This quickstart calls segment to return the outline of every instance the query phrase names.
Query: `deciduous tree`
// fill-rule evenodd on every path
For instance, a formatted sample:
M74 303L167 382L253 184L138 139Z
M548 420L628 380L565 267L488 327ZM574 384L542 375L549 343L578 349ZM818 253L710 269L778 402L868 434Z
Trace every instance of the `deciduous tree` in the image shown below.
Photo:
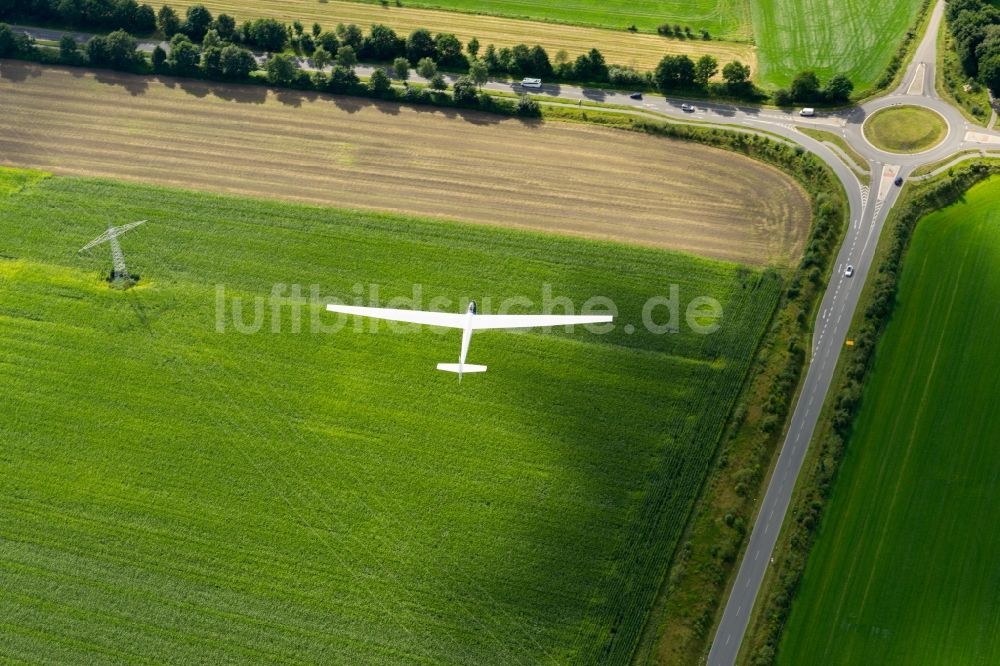
M373 24L368 36L364 39L360 53L363 57L377 61L389 61L405 52L405 42L399 38L391 28L382 24Z
M160 9L157 15L157 27L168 40L181 31L182 23L175 10L169 5L163 5Z
M201 41L210 27L213 21L212 13L203 5L198 4L188 7L182 31L195 42Z
M393 70L396 78L404 82L408 80L410 73L410 62L404 57L397 57L393 62Z
M854 86L850 79L845 75L839 74L834 76L829 80L824 89L823 94L827 101L834 103L843 103L848 101L853 90Z
M351 69L357 64L358 60L354 48L348 45L338 47L336 58L336 62L339 66Z
M979 69L980 79L990 90L995 97L1000 97L1000 53L994 53L979 63Z
M437 66L434 60L429 57L424 57L418 61L416 69L417 73L423 78L429 81L437 74Z
M316 49L312 55L312 61L315 67L321 70L325 68L333 60L333 56L322 46Z
M406 41L406 56L412 63L416 63L425 58L436 58L436 49L433 37L429 31L425 29L416 29L408 37Z
M280 86L289 86L297 80L299 75L299 68L297 60L291 56L286 54L275 54L270 57L266 65L267 79L270 83Z
M254 19L244 24L242 30L245 42L266 51L273 52L279 52L283 50L288 39L287 32L284 25L275 19Z
M337 24L336 33L342 45L351 46L357 54L363 43L363 34L360 28L354 24Z
M751 73L750 67L741 63L740 61L735 60L728 63L723 67L722 76L726 83L732 86L744 84L749 81Z
M474 81L469 76L461 76L455 82L453 86L453 97L456 103L460 105L475 105L478 99L477 94L478 89Z
M236 23L234 17L223 13L218 15L212 25L220 37L224 40L228 41L232 40L236 32Z
M108 34L106 38L107 52L107 64L114 68L126 70L134 68L142 57L137 51L138 41L124 30L119 29Z
M386 73L380 68L376 68L373 72L369 79L368 87L371 92L377 95L384 95L392 88L390 79Z
M151 54L151 61L154 72L162 72L166 70L167 54L165 50L158 43Z
M716 58L711 55L707 54L700 57L695 64L695 83L702 88L706 87L709 81L718 71L718 62Z
M816 101L820 96L820 83L816 73L810 70L806 70L798 73L791 82L790 89L793 99L798 102L809 102Z
M333 67L328 80L328 91L339 94L347 93L359 84L359 79L353 70L340 65L337 65Z
M79 55L77 42L71 35L64 35L60 38L59 47L61 60L65 62L75 62Z
M463 58L462 53L463 45L454 34L446 33L438 33L435 38L435 44L436 60L441 64L455 66L463 64Z
M334 56L340 46L340 42L335 33L331 32L324 32L317 38L316 42L318 46L326 50L332 56Z
M252 53L247 49L230 43L221 49L220 66L222 76L227 79L234 80L243 80L249 77L250 74L257 69L257 63Z
M488 81L489 72L485 62L477 59L472 62L469 67L469 75L477 85L481 87L483 85Z
M681 88L691 87L695 82L695 63L686 55L668 55L662 58L655 71L654 78L658 87L662 91L668 91Z
M170 46L170 50L167 61L173 73L183 76L193 75L197 70L199 65L200 55L198 47L192 43L186 35L178 33L171 39Z

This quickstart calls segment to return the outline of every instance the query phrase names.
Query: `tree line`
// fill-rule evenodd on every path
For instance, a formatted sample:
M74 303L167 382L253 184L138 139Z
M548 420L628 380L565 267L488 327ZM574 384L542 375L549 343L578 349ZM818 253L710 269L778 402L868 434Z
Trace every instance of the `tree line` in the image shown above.
M960 64L966 75L988 87L994 96L1000 96L1000 10L987 0L951 0L946 7L946 17L949 28L954 38Z
M214 16L204 5L191 5L182 13L165 4L158 11L135 0L0 0L0 20L15 20L97 30L120 30L139 35L162 34L167 40L183 34L193 44L200 44L211 29L226 43L279 54L289 48L309 58L321 68L334 63L349 67L360 61L395 64L403 57L413 68L428 70L428 60L437 68L468 73L476 82L490 75L524 76L674 92L689 90L758 100L767 97L750 83L749 69L738 62L728 70L735 76L722 87L710 87L702 73L708 65L704 58L699 61L701 68L691 77L687 75L695 64L686 56L667 56L656 74L640 72L628 66L608 64L598 48L572 58L562 49L552 57L541 45L518 44L510 47L484 46L474 37L465 45L454 34L418 29L403 37L387 26L374 23L366 33L355 24L341 24L328 32L315 22L309 30L298 21L288 25L274 19L252 19L238 26L234 18L224 13ZM127 59L119 56L102 57L99 43L95 48L94 64L122 67ZM230 48L225 59L227 72L237 72L244 55ZM178 71L192 71L190 47L182 42ZM123 37L115 35L111 50L120 53ZM678 25L670 34L685 35ZM212 64L222 56L212 51Z
M186 34L178 33L171 38L168 51L157 45L148 60L138 48L137 39L122 29L91 38L83 47L69 34L61 38L57 54L37 48L31 37L12 30L8 25L0 23L0 57L15 57L61 64L98 66L138 73L160 73L230 82L265 82L278 87L405 101L410 103L469 108L509 115L536 117L542 115L538 102L526 95L514 100L491 96L480 89L480 82L467 75L458 78L447 93L448 85L440 74L434 73L430 88L404 86L404 90L394 87L388 73L376 68L367 82L362 82L353 69L357 61L339 61L328 71L308 71L301 68L297 57L281 53L268 57L262 72L252 52L243 46L223 40L213 25L208 29L200 45L193 42ZM423 62L423 70L434 67L434 62ZM402 68L408 76L409 66L405 61ZM405 81L397 66L397 76Z
M839 104L848 102L854 87L850 79L842 74L834 75L824 86L817 75L812 70L807 70L798 73L793 79L789 87L776 90L773 95L773 99L778 106L790 106L797 103L802 104L816 103Z
M640 72L629 66L609 64L596 47L571 59L564 49L551 58L543 46L520 44L510 47L482 46L476 37L463 44L454 34L417 29L404 38L388 26L374 23L366 33L356 24L339 24L331 31L314 22L309 30L298 20L288 25L270 18L251 19L238 26L234 18L224 13L214 16L203 4L188 6L183 15L168 4L157 10L133 0L0 0L0 21L9 18L115 31L87 46L88 61L95 65L129 69L138 61L128 53L129 39L118 31L139 34L159 33L172 42L169 55L159 49L152 55L155 71L191 76L200 73L211 78L238 80L246 78L254 69L247 47L276 54L290 49L309 58L317 68L342 67L330 75L339 82L350 79L346 72L359 62L391 63L398 77L406 81L411 67L430 81L432 89L444 90L447 86L437 69L465 72L479 86L491 75L529 76L546 79L612 85L618 87L736 98L763 102L769 95L752 84L750 67L736 60L721 66L715 57L707 54L694 61L687 55L665 55L653 72ZM780 107L800 103L847 103L854 86L844 74L832 77L823 87L813 71L800 72L789 87L777 90L772 97ZM277 59L271 82L283 86L298 76L289 73L289 60ZM981 3L985 0L958 0L958 4ZM67 60L74 60L72 53L65 53ZM211 32L210 44L203 43Z

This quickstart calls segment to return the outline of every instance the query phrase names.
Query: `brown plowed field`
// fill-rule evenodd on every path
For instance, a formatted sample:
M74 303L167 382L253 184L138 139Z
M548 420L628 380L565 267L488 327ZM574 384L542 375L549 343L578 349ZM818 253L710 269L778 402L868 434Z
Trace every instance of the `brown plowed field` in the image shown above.
M453 32L464 44L475 35L484 46L493 42L498 48L522 43L543 45L552 58L563 48L572 58L595 47L600 49L609 63L634 66L639 69L652 70L664 55L685 53L695 58L707 53L716 56L722 65L734 59L750 65L755 75L757 70L754 46L735 42L669 39L657 35L455 12L412 8L333 0L318 2L314 0L207 0L203 3L215 14L227 13L241 22L248 18L275 18L288 23L299 19L307 28L317 21L326 29L332 29L339 23L356 23L366 32L372 23L384 23L404 37L417 28L425 28L433 32ZM164 2L152 2L158 10ZM177 8L178 3L167 3Z
M246 195L272 197L340 207L375 209L638 243L753 264L789 262L801 253L810 220L808 197L792 179L775 169L736 154L691 143L578 124L530 122L478 113L459 113L344 97L271 91L262 87L224 85L192 80L152 79L108 72L55 68L4 60L0 64L0 165L40 168L59 174L108 177Z

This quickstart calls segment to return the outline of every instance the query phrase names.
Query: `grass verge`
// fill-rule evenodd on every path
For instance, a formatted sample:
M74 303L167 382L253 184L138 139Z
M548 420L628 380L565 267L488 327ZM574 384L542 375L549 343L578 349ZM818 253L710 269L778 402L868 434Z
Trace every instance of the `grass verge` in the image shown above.
M856 172L863 184L870 185L871 179L871 171L868 162L839 135L828 131L805 127L797 127L798 131L817 140L837 147L849 159L844 161L850 168Z
M967 161L975 156L983 158L994 157L1000 157L1000 154L978 149L958 152L934 163L922 166L914 170L911 174L910 178L924 178L931 175L935 171L957 161L962 162ZM949 169L949 175L953 175L955 169ZM954 167L958 168L958 162Z

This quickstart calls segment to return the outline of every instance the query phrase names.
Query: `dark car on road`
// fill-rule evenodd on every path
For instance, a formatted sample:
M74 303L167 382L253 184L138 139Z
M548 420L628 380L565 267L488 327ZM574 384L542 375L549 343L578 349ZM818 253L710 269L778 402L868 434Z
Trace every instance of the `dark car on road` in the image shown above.
M644 97L643 96L641 92L635 92L631 94L630 93L630 98L636 100L640 100Z

